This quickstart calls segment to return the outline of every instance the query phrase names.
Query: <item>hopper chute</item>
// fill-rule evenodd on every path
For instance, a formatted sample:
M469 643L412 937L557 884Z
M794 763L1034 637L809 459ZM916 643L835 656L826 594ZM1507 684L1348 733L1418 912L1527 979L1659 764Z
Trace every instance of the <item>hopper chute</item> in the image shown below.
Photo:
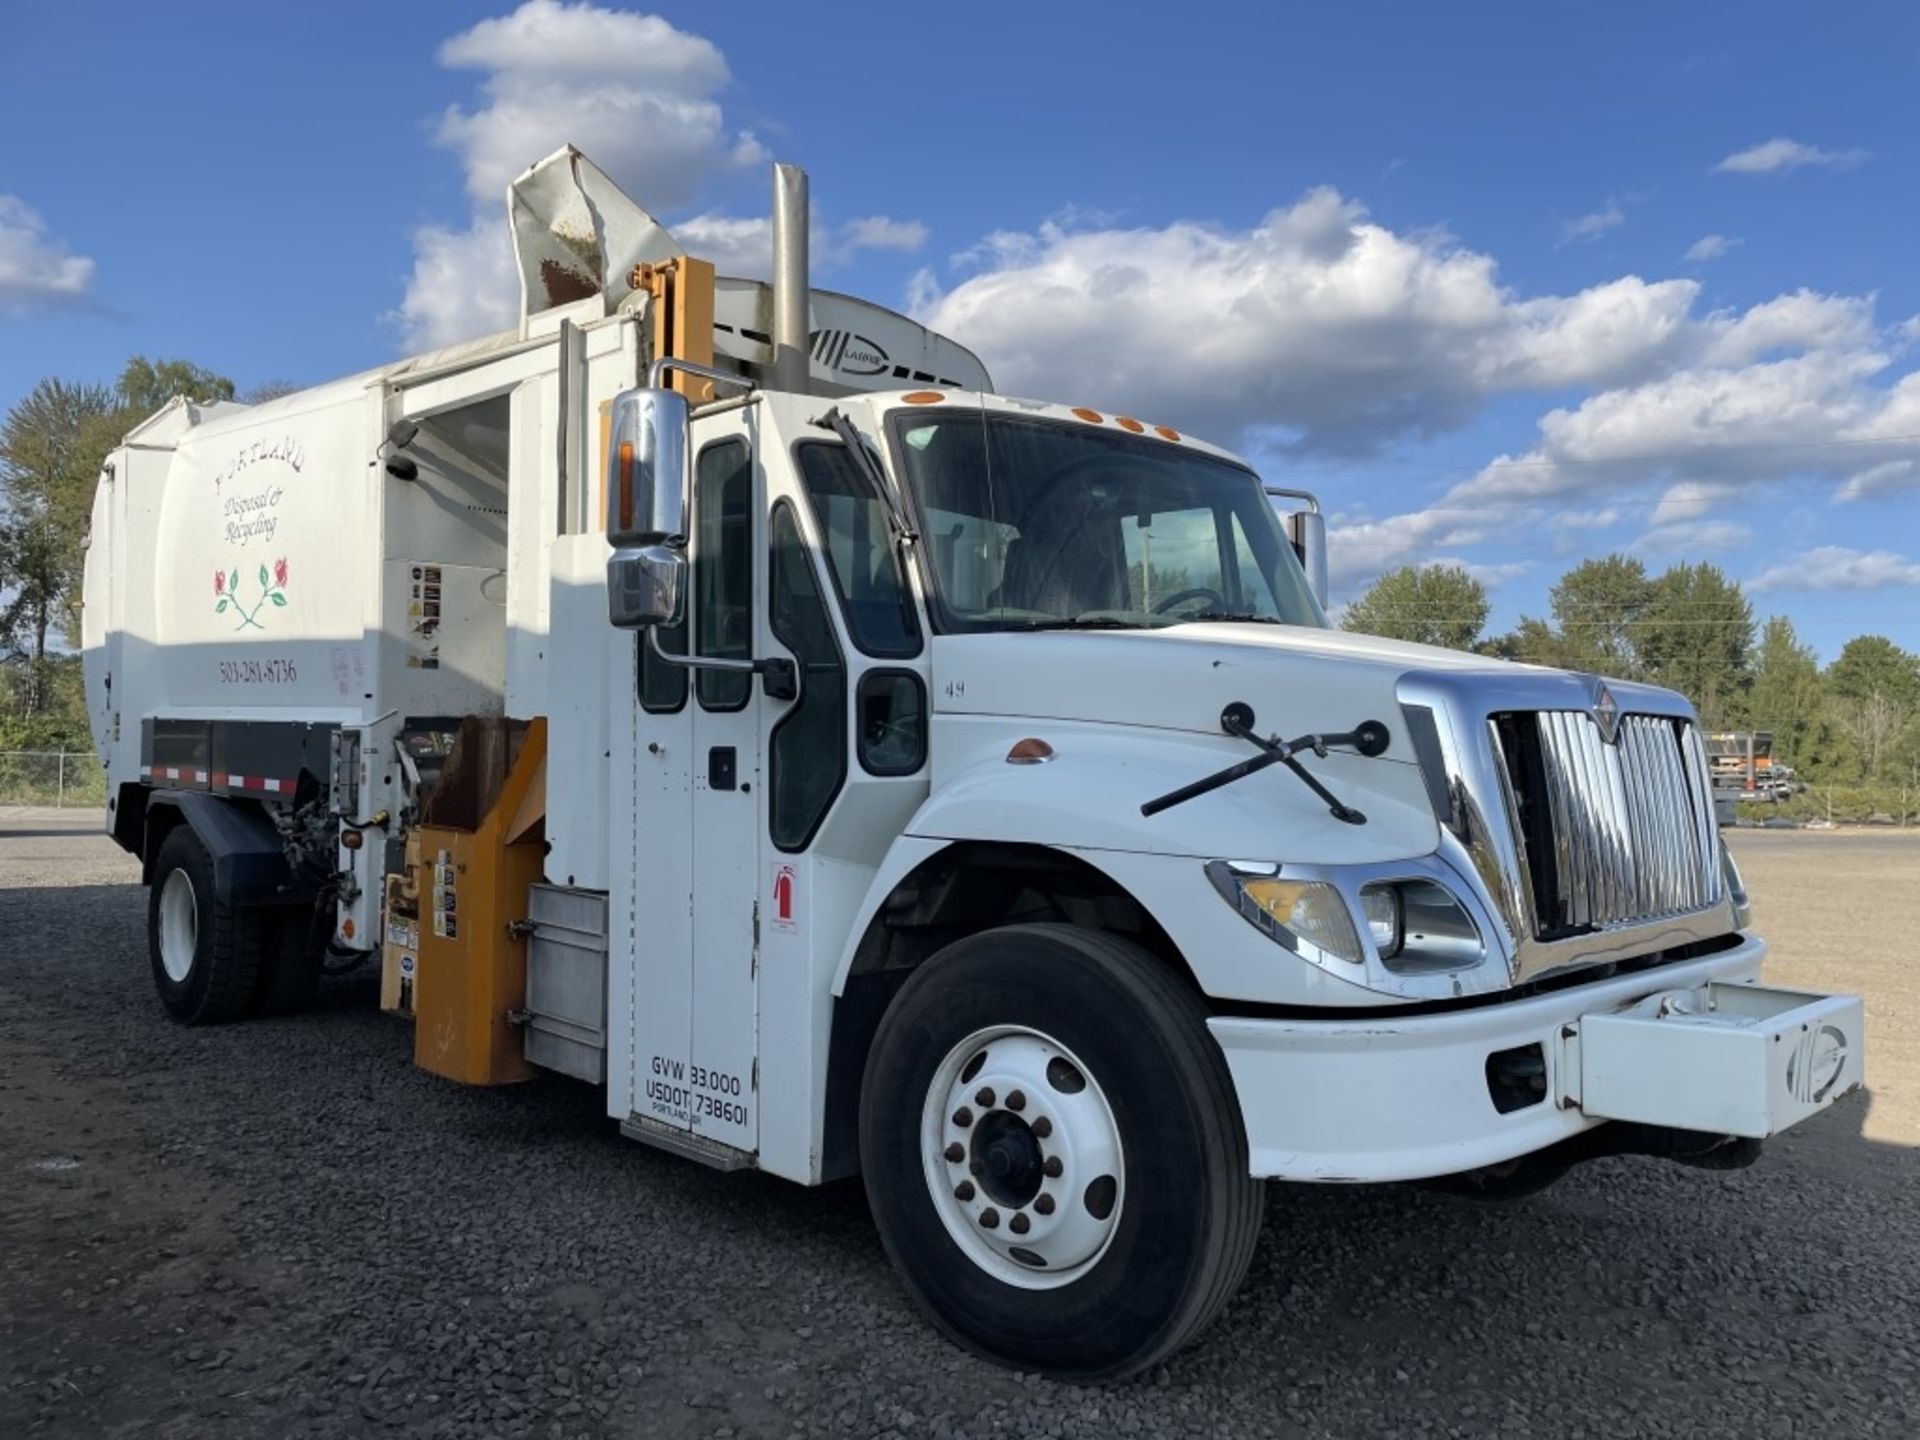
M522 329L538 313L599 295L610 314L631 296L636 266L662 263L687 252L668 231L579 150L569 144L524 172L509 186L508 207L522 289ZM955 389L992 390L992 381L979 359L961 345L892 310L850 296L807 287L804 344L804 389L823 396L931 385ZM756 280L719 276L713 294L711 354L715 361L767 385L776 370L776 287Z
M521 280L523 317L602 293L611 310L631 293L630 277L636 264L664 262L683 251L667 230L630 199L604 172L576 148L567 145L521 174L509 187L508 203L515 254Z

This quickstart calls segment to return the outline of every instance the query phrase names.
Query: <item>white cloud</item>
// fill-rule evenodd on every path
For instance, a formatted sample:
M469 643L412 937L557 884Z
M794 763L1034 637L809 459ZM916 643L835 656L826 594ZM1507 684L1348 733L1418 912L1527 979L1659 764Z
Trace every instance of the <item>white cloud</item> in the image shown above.
M771 219L706 213L675 222L670 229L690 253L713 262L720 274L764 279L771 273ZM809 239L809 257L813 270L829 270L848 263L863 251L911 252L925 244L926 227L918 221L901 221L882 216L861 217L832 227L822 223L816 214Z
M1579 217L1563 224L1561 244L1595 240L1623 225L1627 218L1615 199L1609 198L1605 208Z
M414 266L397 318L413 350L432 349L513 327L519 318L519 277L512 258L510 231L504 217L491 221L478 219L464 231L427 225L413 232Z
M1233 435L1248 426L1287 438L1287 448L1369 453L1400 438L1432 435L1458 426L1492 391L1618 383L1660 371L1685 340L1698 283L1623 277L1572 295L1521 298L1499 282L1494 260L1434 234L1399 234L1372 221L1363 207L1330 189L1317 189L1246 230L1179 220L1162 228L1079 229L1051 221L1030 232L995 232L958 258L978 270L944 291L929 272L918 279L913 291L920 317L981 353L1010 393L1052 393L1071 375L1076 392L1202 433Z
M1692 244L1685 253L1684 259L1690 262L1700 263L1724 257L1736 246L1741 243L1741 239L1718 234L1707 234Z
M60 241L49 235L41 215L14 195L0 194L0 311L19 313L42 306L74 303L86 297L96 266L91 258L71 254Z
M1727 482L1679 481L1667 487L1657 503L1652 516L1652 524L1657 527L1698 519L1735 493L1736 487Z
M460 156L474 217L464 231L435 226L416 231L414 269L397 316L410 348L442 346L511 324L517 312L518 290L504 217L505 186L522 170L567 142L576 144L644 207L658 213L695 200L706 177L764 161L766 152L749 130L730 135L717 95L730 80L723 55L712 43L655 16L557 0L527 0L509 15L483 20L443 43L438 56L445 67L481 69L483 104L472 110L455 104L441 117L435 138Z
M1448 555L1437 555L1421 563L1429 565L1451 567L1461 569L1490 589L1526 574L1535 568L1535 562L1530 560L1496 563L1484 563Z
M1738 548L1751 542L1755 533L1749 527L1738 522L1722 520L1690 520L1666 524L1657 524L1635 540L1630 548L1662 555L1685 556L1703 552Z
M846 244L855 249L881 250L908 253L919 251L926 243L927 227L919 221L900 221L884 216L876 215L849 220L842 228L842 235Z
M1772 590L1861 591L1893 587L1920 586L1920 564L1888 551L1862 551L1840 546L1819 546L1774 566L1747 582L1747 588L1757 592Z
M1911 459L1887 461L1867 468L1847 477L1833 496L1834 503L1849 503L1861 499L1892 495L1920 488L1920 465Z
M1786 138L1775 138L1729 155L1713 167L1719 172L1750 175L1788 172L1804 167L1851 168L1864 162L1868 153L1859 149L1828 150Z
M509 15L482 21L443 44L438 55L443 66L487 71L482 87L487 103L475 111L451 106L440 123L438 139L462 155L469 193L478 205L501 206L508 181L533 162L570 140L649 209L671 209L692 200L701 177L724 165L737 142L728 136L716 94L730 80L722 53L709 40L678 30L661 17L551 0L528 0Z

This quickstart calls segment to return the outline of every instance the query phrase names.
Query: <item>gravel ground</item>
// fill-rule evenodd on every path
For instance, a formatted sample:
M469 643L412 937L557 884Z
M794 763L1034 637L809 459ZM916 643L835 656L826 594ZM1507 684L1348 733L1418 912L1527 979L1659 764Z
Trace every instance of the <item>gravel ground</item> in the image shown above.
M1202 1436L1887 1435L1920 1434L1920 1074L1912 1042L1912 952L1874 919L1890 891L1920 899L1920 837L1757 835L1738 843L1776 947L1775 982L1867 988L1873 1021L1872 1096L1857 1096L1773 1145L1755 1169L1725 1176L1624 1159L1589 1165L1535 1201L1490 1209L1413 1190L1271 1188L1269 1222L1247 1287L1201 1344L1134 1384L1095 1391L1012 1374L960 1354L916 1318L881 1256L858 1184L808 1191L755 1175L724 1176L619 1139L592 1090L555 1079L490 1094L461 1090L411 1068L407 1030L375 1012L368 981L341 983L315 1015L191 1032L163 1020L145 972L144 901L133 866L101 837L49 818L0 817L0 1437L463 1436Z

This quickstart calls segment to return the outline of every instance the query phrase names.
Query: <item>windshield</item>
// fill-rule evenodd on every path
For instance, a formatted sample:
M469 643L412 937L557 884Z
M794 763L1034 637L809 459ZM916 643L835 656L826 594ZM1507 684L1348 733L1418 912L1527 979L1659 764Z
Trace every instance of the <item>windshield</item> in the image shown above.
M1208 618L1324 627L1325 621L1281 525L1256 476L1244 468L1179 446L1074 424L1001 413L945 409L897 416L893 435L918 517L931 578L934 621L941 631L1150 627Z

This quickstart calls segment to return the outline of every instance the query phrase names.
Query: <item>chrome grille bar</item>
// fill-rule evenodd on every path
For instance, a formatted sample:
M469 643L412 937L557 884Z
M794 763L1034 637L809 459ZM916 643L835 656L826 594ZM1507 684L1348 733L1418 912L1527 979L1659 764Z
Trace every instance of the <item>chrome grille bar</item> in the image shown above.
M1615 743L1606 743L1591 713L1569 710L1543 710L1513 718L1530 723L1538 765L1509 762L1507 780L1515 788L1519 813L1534 817L1525 839L1537 938L1631 925L1706 909L1721 902L1719 858L1705 751L1694 723L1672 717L1634 714L1621 717Z

